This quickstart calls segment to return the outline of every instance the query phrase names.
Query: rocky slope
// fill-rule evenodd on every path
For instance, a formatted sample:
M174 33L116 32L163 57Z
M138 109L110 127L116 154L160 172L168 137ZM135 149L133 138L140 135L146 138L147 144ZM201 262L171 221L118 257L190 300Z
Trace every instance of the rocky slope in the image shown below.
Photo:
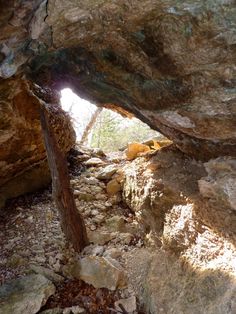
M148 152L132 161L128 161L121 156L104 156L98 151L85 150L74 153L71 180L77 207L85 219L90 243L81 254L76 254L66 243L60 228L57 210L51 201L49 191L19 199L11 203L2 215L3 221L1 228L2 249L0 255L0 273L2 283L15 287L14 278L24 275L22 284L31 280L30 273L38 273L47 278L37 280L33 288L40 292L31 305L31 309L41 307L46 303L42 310L58 308L45 313L112 313L112 310L119 310L123 313L135 313L168 314L181 313L234 314L236 309L235 288L236 270L235 266L236 254L236 218L235 211L230 203L230 190L225 191L218 200L212 193L201 197L200 192L209 191L204 186L210 166L193 160L181 152L172 145L155 152ZM30 299L27 287L23 299L17 294L22 292L16 292L18 305L26 307ZM225 180L229 180L234 173L227 174L227 170L233 167L232 160L224 160ZM14 306L11 296L6 297L1 289L0 296L6 303L5 308ZM51 297L47 302L41 298L42 293ZM56 294L50 284L51 280L56 287ZM126 310L118 307L120 301ZM210 167L218 165L218 159Z

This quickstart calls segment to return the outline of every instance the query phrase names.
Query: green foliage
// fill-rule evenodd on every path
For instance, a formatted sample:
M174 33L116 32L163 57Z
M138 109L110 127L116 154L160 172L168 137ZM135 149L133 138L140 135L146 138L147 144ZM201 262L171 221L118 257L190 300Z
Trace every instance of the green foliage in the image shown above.
M106 152L118 151L119 149L124 147L130 142L142 142L146 140L150 139L154 137L162 137L159 133L155 131L150 129L146 124L137 119L132 119L124 118L118 114L113 112L109 110L103 110L98 118L92 132L90 147L98 147L102 149Z

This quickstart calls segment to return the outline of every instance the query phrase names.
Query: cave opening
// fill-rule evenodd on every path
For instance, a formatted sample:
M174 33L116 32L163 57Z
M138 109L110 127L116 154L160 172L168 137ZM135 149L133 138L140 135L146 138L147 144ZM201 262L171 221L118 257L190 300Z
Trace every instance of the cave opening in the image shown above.
M69 114L76 134L76 142L92 148L100 148L106 153L108 153L123 150L127 147L128 143L145 143L151 140L159 142L168 141L162 134L152 129L145 123L130 114L129 116L117 112L115 106L107 106L111 109L104 107L99 107L76 94L69 88L65 88L61 90L61 108Z

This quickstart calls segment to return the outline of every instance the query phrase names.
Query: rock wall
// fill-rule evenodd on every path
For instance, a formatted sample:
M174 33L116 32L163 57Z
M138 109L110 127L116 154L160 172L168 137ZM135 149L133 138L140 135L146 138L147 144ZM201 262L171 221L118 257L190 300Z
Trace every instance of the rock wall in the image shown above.
M186 240L189 247L188 237L195 239L194 235L198 230L199 225L205 225L222 234L227 238L230 235L236 241L235 231L236 226L235 205L236 178L235 173L235 158L229 158L229 157L213 159L207 163L203 163L190 158L172 145L159 150L153 157L139 158L124 168L125 178L123 189L123 198L130 208L138 213L148 229L153 231L159 236L164 236L165 241L170 246L173 239L173 246L177 250L177 242L180 250L184 248L184 243ZM178 230L179 234L176 240L173 230ZM173 225L174 221L177 226L179 220L183 221L177 227ZM189 221L186 225L184 221ZM183 244L179 239L182 238Z
M75 135L70 123L70 119L61 109L59 103L59 99L56 95L47 91L45 96L45 91L36 86L31 85L25 80L19 78L5 80L0 82L0 126L1 130L0 135L0 207L3 205L6 199L39 189L46 186L50 181L50 175L47 163L46 154L41 132L41 128L39 118L39 99L46 101L55 107L54 112L50 112L51 119L51 123L54 129L60 145L62 149L66 152L72 147L75 141Z
M138 158L124 167L123 199L146 226L148 234L147 240L152 242L153 247L126 254L126 263L129 270L128 274L145 306L148 313L197 313L226 313L230 314L236 311L235 288L236 269L235 265L236 253L236 222L235 199L236 192L235 159L228 157L213 159L206 163L194 160L182 153L172 145L161 149L155 155Z

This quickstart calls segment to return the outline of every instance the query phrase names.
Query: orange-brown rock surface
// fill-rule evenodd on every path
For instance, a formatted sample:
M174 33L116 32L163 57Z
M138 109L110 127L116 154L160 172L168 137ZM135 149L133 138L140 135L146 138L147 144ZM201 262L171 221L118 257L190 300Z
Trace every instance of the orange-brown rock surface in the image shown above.
M24 193L36 190L45 186L50 182L50 176L46 158L46 154L41 132L41 127L39 119L39 96L43 99L45 91L35 86L30 86L29 82L21 79L10 79L0 82L0 123L1 127L0 138L0 207L6 199L17 196ZM61 147L66 153L73 146L75 139L74 132L70 124L69 117L60 109L58 96L47 93L46 99L54 108L54 112L50 112L51 120L52 124Z

